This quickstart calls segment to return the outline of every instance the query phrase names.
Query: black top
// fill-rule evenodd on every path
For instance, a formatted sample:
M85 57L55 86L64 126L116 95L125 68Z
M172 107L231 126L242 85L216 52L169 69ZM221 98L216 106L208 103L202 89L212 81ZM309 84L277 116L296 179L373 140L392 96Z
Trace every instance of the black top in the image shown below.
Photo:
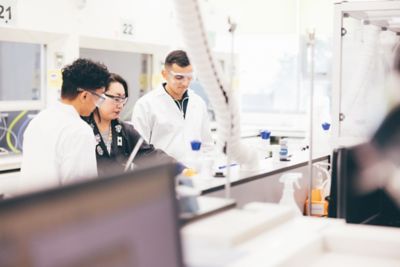
M185 119L187 107L189 100L189 96L187 90L186 90L183 95L181 99L180 100L176 100L171 97L174 101L178 108L182 114ZM167 92L166 88L166 83L163 83L164 90L166 91L169 96L168 90Z
M109 153L92 114L91 116L83 118L92 128L96 139L96 152L97 164L99 176L109 175L122 172L133 149L141 136L134 128L132 125L117 119L111 121L112 140L110 153ZM135 165L142 166L155 161L170 162L178 164L178 169L183 167L173 158L160 149L155 149L154 146L144 141L135 157L134 162Z

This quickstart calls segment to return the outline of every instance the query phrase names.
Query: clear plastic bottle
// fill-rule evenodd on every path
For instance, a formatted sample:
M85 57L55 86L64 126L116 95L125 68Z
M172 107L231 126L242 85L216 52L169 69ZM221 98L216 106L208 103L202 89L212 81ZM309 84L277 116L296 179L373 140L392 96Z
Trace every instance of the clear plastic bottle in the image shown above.
M201 170L201 146L201 141L197 140L193 140L190 142L191 148L191 154L190 158L188 162L188 167L194 170L196 174L200 174Z
M294 188L294 184L296 185L299 190L300 186L298 180L302 177L302 173L287 173L285 174L284 174L280 177L279 182L283 183L284 185L282 196L279 202L280 205L283 205L292 207L294 211L297 215L302 215L302 213L300 209L295 200L294 195L295 190Z
M268 158L272 156L272 153L270 143L270 136L271 132L268 130L264 130L260 132L261 141L260 139L260 158L263 159Z
M332 143L331 136L331 123L332 119L331 118L330 107L329 103L330 103L329 99L324 98L322 103L323 106L321 107L319 125L319 134L318 143L314 144L315 151L318 151L320 155L329 154L331 153L332 146L331 141Z
M280 146L279 155L280 161L288 161L290 160L289 157L287 142L287 139L280 139Z
M331 126L330 122L326 121L322 123L321 124L322 130L321 143L322 144L320 144L323 149L322 153L327 154L325 153L331 154L332 147L332 143L330 127Z

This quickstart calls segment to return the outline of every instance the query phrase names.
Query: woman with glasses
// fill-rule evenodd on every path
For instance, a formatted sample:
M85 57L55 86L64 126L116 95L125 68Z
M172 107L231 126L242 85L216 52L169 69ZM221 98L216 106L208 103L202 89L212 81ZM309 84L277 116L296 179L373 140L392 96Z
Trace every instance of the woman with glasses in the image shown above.
M136 144L140 138L140 134L135 130L131 124L119 120L120 114L128 98L128 86L126 81L119 75L112 73L109 79L104 93L105 99L101 106L95 109L93 113L88 117L84 118L92 128L96 139L96 152L98 169L99 175L107 175L123 171L129 157ZM154 149L153 146L143 142L135 158L135 164L139 165L145 159L150 157L154 159L171 161L177 163L174 159L166 154L161 150Z

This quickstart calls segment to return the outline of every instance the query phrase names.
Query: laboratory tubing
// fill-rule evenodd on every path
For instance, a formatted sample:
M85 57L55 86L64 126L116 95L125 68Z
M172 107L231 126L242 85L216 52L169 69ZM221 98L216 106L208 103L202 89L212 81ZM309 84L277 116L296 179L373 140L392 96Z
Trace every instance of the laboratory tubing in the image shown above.
M192 62L197 71L199 79L204 83L204 87L212 105L214 108L216 119L218 123L218 132L217 130L219 148L230 158L236 162L240 163L242 168L254 169L258 169L259 167L256 153L243 143L240 137L240 123L238 98L234 94L234 90L228 85L223 77L223 71L221 67L214 58L210 48L209 41L204 33L207 32L203 20L198 1L175 0L176 19L181 26L181 30L183 34L183 41L190 56Z

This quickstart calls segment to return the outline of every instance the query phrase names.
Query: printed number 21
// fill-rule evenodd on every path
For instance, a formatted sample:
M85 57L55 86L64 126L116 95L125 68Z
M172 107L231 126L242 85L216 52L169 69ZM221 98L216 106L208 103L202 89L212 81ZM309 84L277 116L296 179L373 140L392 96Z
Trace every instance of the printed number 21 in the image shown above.
M5 9L4 6L0 5L0 19L5 19L5 15L8 11L8 20L11 20L12 19L11 8L12 7L9 7Z

